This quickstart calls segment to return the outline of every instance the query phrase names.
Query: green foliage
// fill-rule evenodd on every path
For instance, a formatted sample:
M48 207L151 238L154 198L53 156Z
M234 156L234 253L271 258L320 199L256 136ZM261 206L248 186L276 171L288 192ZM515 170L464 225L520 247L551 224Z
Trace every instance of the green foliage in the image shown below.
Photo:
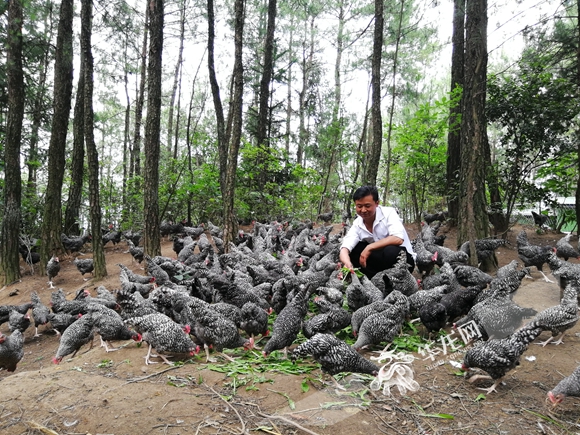
M260 220L281 220L295 218L312 218L312 211L316 206L316 196L321 190L316 172L288 162L286 156L279 150L243 143L240 150L240 162L237 173L238 181L236 192L236 208L239 220L243 222L250 222L255 219Z
M568 196L573 186L563 181L571 169L571 153L575 152L574 143L570 134L576 128L574 119L580 111L580 104L574 94L569 91L576 86L565 79L559 77L548 69L548 59L538 53L532 58L528 52L520 62L517 74L510 76L491 76L488 80L488 93L487 114L489 121L496 123L501 132L498 142L495 147L495 159L492 163L499 180L499 186L508 220L517 203L534 203L541 200L549 201L555 188L560 195Z
M410 190L412 203L417 204L416 213L429 210L428 204L435 202L437 198L444 197L446 192L446 136L449 130L449 110L458 104L461 96L460 90L455 90L449 98L444 97L434 103L429 102L421 105L411 118L404 123L394 126L393 137L395 144L392 151L392 164L391 171L393 180L393 189L399 196ZM456 119L455 124L450 128L458 128L461 119Z

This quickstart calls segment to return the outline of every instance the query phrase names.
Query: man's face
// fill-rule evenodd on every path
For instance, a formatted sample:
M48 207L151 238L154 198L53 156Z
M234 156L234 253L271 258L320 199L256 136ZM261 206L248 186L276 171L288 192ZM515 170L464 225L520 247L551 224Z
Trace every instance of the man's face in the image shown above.
M378 201L374 201L372 195L369 195L355 201L356 213L360 216L365 220L375 216L377 207L379 203Z

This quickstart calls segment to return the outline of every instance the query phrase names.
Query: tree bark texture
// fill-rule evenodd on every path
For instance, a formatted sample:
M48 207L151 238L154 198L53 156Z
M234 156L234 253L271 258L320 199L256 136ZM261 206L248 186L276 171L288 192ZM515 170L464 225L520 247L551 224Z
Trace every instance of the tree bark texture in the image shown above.
M136 97L135 106L135 126L132 149L129 170L129 178L141 176L141 163L140 159L141 147L141 129L143 114L143 109L145 97L145 88L147 76L147 50L148 44L149 14L149 3L147 2L145 10L145 18L143 40L142 44L141 59L139 90ZM139 186L135 186L135 190L139 190Z
M222 194L224 211L224 244L228 252L230 243L233 242L237 232L237 222L234 212L234 203L237 162L241 140L242 126L243 84L243 37L245 13L245 0L235 0L234 12L235 32L234 42L235 46L233 77L233 91L231 101L230 120L232 127L228 153L228 160L225 189L222 190Z
M397 77L399 54L401 42L403 36L402 27L402 23L405 4L405 0L400 0L400 9L398 19L398 23L393 60L392 78L391 103L389 109L389 119L386 142L386 151L387 153L385 169L385 186L383 194L383 202L386 203L390 188L390 169L392 158L391 140L393 128L393 122L395 107L397 92L396 82Z
M264 53L262 77L260 82L259 105L257 137L257 145L269 146L268 134L269 126L269 121L268 117L270 110L269 104L270 98L270 88L273 72L273 62L274 42L277 8L277 0L268 0L268 15L266 35L264 46Z
M168 151L168 154L171 155L172 149L173 120L175 99L179 82L180 72L182 68L184 44L185 28L185 22L186 0L181 0L180 33L180 44L178 53L178 57L174 73L174 78L170 103L168 113L167 142L166 146ZM176 158L176 150L173 157Z
M461 133L460 129L456 129L448 133L447 163L447 199L449 218L451 223L456 226L459 213L459 181L461 161ZM451 81L451 91L457 87L464 88L465 46L465 0L454 0L453 30L452 37ZM457 106L450 109L450 126L456 123L457 116L461 114L463 97Z
M63 251L60 235L62 231L62 189L65 161L66 140L71 104L73 73L73 30L74 4L73 0L61 0L54 69L54 105L48 156L48 176L41 236L41 273L45 273L46 264L52 255Z
M79 77L77 87L77 95L75 103L73 121L73 146L71 166L71 181L65 214L64 227L64 232L68 235L81 235L81 230L79 224L80 208L82 197L83 180L84 176L85 141L84 130L85 117L84 114L84 98L85 94L84 85L84 73L85 65L84 54L81 53L81 59Z
M101 234L101 212L99 188L99 159L94 136L93 87L93 74L94 64L91 45L92 23L92 0L82 0L81 7L81 48L84 60L84 132L87 154L89 181L89 208L92 236L93 263L94 267L93 275L96 280L107 276L106 265Z
M465 82L463 104L463 114L461 126L461 170L460 174L461 190L459 214L458 245L470 240L470 252L475 252L474 240L488 237L489 231L485 190L486 152L489 148L486 143L487 139L485 108L487 61L487 0L468 0L466 12ZM473 265L477 265L477 256L472 255L469 262Z
M150 22L150 42L148 66L148 82L147 115L145 129L145 142L144 205L144 253L152 257L161 254L160 241L158 189L159 178L160 136L161 102L162 67L163 30L164 18L164 0L152 0L148 3Z
M226 177L228 153L228 140L226 136L225 120L223 107L220 94L220 90L215 71L215 60L214 56L215 42L215 21L214 4L213 0L207 0L208 24L208 66L210 85L214 103L214 108L216 119L216 125L219 155L220 177L220 186L223 192L226 185Z
M11 0L8 6L8 25L6 74L8 89L8 112L5 141L4 156L5 161L4 214L2 223L0 268L4 276L4 283L9 284L20 279L19 258L19 237L21 217L21 185L20 154L25 98L22 59L22 33L23 13L22 0Z
M375 0L375 17L372 58L372 76L371 80L372 86L372 100L371 109L372 117L371 121L372 125L372 140L366 158L366 167L364 183L368 185L376 185L379 164L382 146L382 127L381 102L381 88L380 84L381 80L381 68L383 41L384 21L384 0Z

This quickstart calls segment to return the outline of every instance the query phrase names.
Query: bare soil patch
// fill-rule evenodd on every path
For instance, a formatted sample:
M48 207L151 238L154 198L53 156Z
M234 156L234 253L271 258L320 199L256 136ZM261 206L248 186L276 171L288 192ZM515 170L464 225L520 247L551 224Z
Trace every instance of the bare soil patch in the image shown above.
M497 392L481 397L482 392L459 375L447 360L462 361L461 353L447 355L440 366L418 354L412 365L420 388L418 392L402 396L393 388L391 397L369 390L369 380L352 375L341 381L347 391L339 391L325 383L319 369L305 375L283 375L274 371L262 372L258 363L252 372L235 376L213 370L226 362L208 365L202 355L177 368L160 364L146 366L143 359L147 348L130 341L116 344L123 347L117 352L106 353L96 339L94 348L83 347L74 358L67 357L58 366L50 362L58 347L58 337L40 327L41 337L33 338L34 328L30 327L25 333L25 355L14 374L0 371L0 434L194 434L249 433L294 434L307 433L340 435L363 434L452 434L461 432L473 434L580 434L580 401L571 397L556 409L545 402L547 391L579 365L580 328L577 324L560 346L531 346L517 369L509 373ZM61 271L54 281L55 286L63 288L70 299L80 287L88 288L94 296L94 288L101 284L112 290L120 287L116 263L122 263L138 273L143 273L131 258L123 241L121 245L105 247L108 277L100 282L84 281L70 259L62 261ZM559 303L559 287L555 284L545 283L539 273L533 271L534 281L525 278L514 299L521 305L539 310ZM45 276L30 275L27 268L22 281L0 290L0 305L29 302L31 291L37 291L45 304L49 303L51 293ZM509 235L510 245L497 251L499 264L504 265L517 258L515 238L521 227L516 227ZM532 243L552 246L562 235L551 233L536 234L534 227L525 227ZM447 232L446 246L456 248L454 230ZM174 255L169 242L163 242L162 254L170 256ZM0 330L8 335L8 324L0 325ZM410 238L415 237L416 229L409 227ZM547 338L549 333L543 333L539 340ZM454 418L441 418L446 414Z

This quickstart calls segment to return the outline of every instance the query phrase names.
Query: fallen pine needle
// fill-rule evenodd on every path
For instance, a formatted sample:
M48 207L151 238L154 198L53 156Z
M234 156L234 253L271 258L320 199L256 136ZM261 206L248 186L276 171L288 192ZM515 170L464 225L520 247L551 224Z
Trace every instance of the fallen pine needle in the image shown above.
M48 435L59 435L57 432L33 421L28 421L27 424L33 429L39 430L44 433Z

